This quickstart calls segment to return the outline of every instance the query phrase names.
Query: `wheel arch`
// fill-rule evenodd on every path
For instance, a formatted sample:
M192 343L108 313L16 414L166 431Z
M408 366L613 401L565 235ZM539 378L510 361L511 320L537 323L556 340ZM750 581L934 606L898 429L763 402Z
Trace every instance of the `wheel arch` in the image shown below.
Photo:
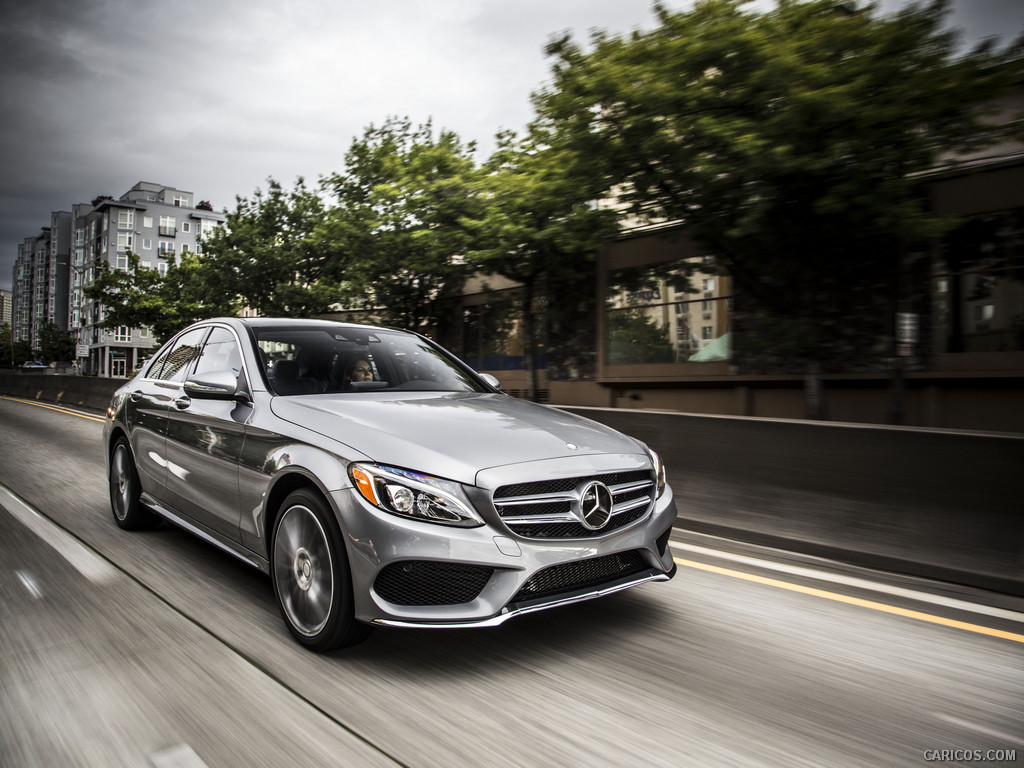
M107 441L105 454L108 473L114 448L120 438L124 438L133 459L134 457L130 439L126 429L122 426L118 424L114 424L111 428Z
M264 511L264 518L262 534L267 545L267 558L270 562L273 556L271 544L274 525L280 513L283 502L290 494L298 490L307 489L317 494L321 498L340 526L337 513L330 499L330 494L314 475L308 473L299 468L284 472L276 478L268 491Z

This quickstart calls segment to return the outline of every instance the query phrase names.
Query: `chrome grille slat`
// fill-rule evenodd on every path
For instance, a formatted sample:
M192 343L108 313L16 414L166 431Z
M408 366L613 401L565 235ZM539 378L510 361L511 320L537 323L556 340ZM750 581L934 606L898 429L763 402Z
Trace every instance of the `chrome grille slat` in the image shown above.
M577 518L569 513L558 515L549 515L503 516L502 519L506 524L524 524L529 525L555 523L566 523L577 522Z
M495 502L500 506L514 506L527 505L556 502L570 502L576 499L576 495L565 493L552 493L550 494L538 494L534 495L503 498Z
M650 504L650 498L646 497L641 498L626 502L615 504L612 510L612 516L618 515L633 509Z
M641 482L609 486L614 496L625 493L652 487L654 484L651 480Z

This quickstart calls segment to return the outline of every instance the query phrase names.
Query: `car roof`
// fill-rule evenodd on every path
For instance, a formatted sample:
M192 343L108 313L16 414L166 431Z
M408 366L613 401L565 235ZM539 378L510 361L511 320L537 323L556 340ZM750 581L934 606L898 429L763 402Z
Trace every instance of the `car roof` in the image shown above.
M393 331L410 332L404 329L370 324L352 323L316 318L280 318L260 317L252 318L220 317L201 321L195 324L200 325L217 322L238 326L257 328L274 327L278 328L285 327L338 327Z

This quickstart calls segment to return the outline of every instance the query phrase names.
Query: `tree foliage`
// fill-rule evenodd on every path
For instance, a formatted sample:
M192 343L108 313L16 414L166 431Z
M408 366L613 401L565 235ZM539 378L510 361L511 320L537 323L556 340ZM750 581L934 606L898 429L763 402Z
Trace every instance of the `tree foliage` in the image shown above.
M527 357L533 360L539 350L538 338L547 336L558 348L548 362L580 365L561 345L589 348L593 342L580 344L571 330L581 318L593 318L593 286L589 279L595 255L616 229L616 216L612 210L597 207L595 203L601 191L593 175L581 166L568 164L540 123L523 139L510 132L499 134L498 148L485 165L479 184L480 206L472 227L477 245L470 254L473 266L482 273L501 275L521 285L517 295ZM535 390L535 360L529 367L531 374L530 390ZM536 300L544 298L542 313ZM588 321L589 337L593 338L593 329ZM538 327L539 322L548 324L548 328Z
M164 277L154 268L145 266L137 254L128 253L128 269L114 269L105 261L97 261L95 281L84 290L88 298L99 301L104 308L103 317L100 327L110 329L121 327L152 329L159 344L190 323L212 317L237 314L238 302L229 294L219 293L213 278L216 268L192 252L186 251L176 260L171 257Z
M1020 45L998 52L988 43L959 56L954 33L943 31L946 2L908 6L892 17L878 16L876 6L857 7L828 0L781 0L773 11L751 10L743 0L701 0L689 11L671 11L657 4L658 27L626 37L596 34L588 51L567 37L552 41L548 51L555 58L553 83L534 97L540 117L551 125L559 146L574 165L597 168L610 189L641 219L680 221L705 252L716 256L760 310L773 315L798 359L819 359L835 352L847 359L864 345L864 324L851 318L889 318L893 264L907 248L941 231L922 199L919 175L937 166L944 152L972 149L1004 132L975 107L1008 87Z
M316 232L325 217L324 202L318 193L307 188L303 179L299 177L293 190L286 191L279 182L270 178L266 192L258 188L251 198L237 197L235 211L227 213L225 226L214 230L210 238L204 242L202 262L212 268L207 272L211 288L217 295L234 299L265 316L308 317L326 313L337 300L340 267L337 254Z
M450 312L451 299L459 293L467 273L463 258L470 243L465 221L475 207L472 185L476 170L472 144L465 144L455 133L443 130L435 134L430 122L415 128L408 119L391 117L382 126L369 126L362 137L355 139L345 157L345 168L323 180L335 201L319 231L320 240L334 249L344 267L344 299L352 306L372 308L383 322L416 330L435 329Z
M61 330L53 321L47 321L39 327L39 346L40 358L46 362L68 362L75 359L76 346L75 341L71 334Z

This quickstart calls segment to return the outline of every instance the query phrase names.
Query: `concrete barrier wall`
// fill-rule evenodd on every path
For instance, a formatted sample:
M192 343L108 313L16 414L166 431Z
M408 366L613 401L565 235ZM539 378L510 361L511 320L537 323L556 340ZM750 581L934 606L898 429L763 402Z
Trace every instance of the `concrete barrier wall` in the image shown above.
M637 437L659 452L667 464L682 527L892 570L1024 595L1024 435L982 434L613 409L565 408ZM0 394L103 411L122 379L0 373Z
M6 373L0 375L0 394L50 402L102 411L106 409L115 390L125 383L125 379L112 379L95 377L22 373L18 374Z
M566 408L637 437L659 452L667 464L682 527L891 570L1024 595L1024 435L958 433L931 430L584 408Z

